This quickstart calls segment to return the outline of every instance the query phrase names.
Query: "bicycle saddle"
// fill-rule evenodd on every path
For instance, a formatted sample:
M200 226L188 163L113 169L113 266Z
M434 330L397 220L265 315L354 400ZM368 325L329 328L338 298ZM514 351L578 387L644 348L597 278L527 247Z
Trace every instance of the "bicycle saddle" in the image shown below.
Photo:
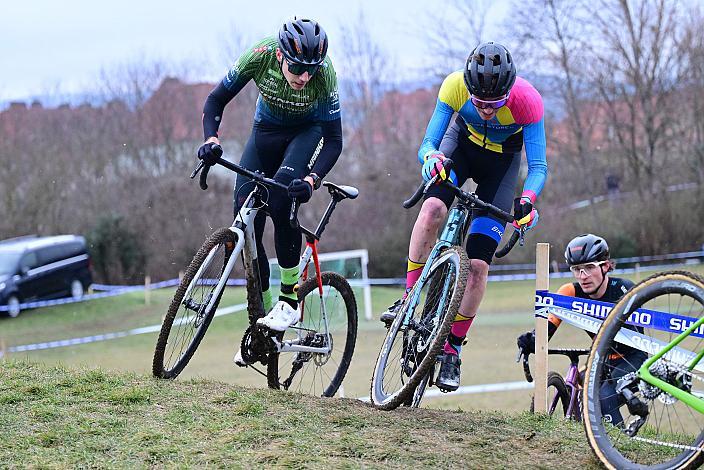
M325 181L322 185L328 187L330 192L332 193L334 192L340 195L350 199L355 199L359 194L359 190L355 187L344 185L338 185L331 182Z

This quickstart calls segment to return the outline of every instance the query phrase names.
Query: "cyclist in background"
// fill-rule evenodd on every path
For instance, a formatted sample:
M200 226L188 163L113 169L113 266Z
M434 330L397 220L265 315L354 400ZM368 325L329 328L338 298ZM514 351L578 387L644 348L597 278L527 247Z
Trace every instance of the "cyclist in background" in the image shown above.
M616 303L634 284L631 280L609 276L609 272L614 269L615 263L611 260L607 243L604 239L592 234L583 234L570 241L565 250L565 259L577 282L564 284L558 289L557 294L612 303ZM619 409L621 404L615 389L618 380L625 375L638 369L647 356L644 352L619 344L608 360L610 380L605 381L600 393L603 416L616 426L624 421ZM517 339L518 348L529 354L535 352L535 329L520 335ZM562 321L551 313L548 318L548 338L552 337ZM642 333L642 328L628 326ZM595 335L588 332L591 337Z
M514 201L514 212L519 222L514 224L516 229L534 227L538 219L534 204L543 187L547 174L546 151L542 97L530 83L517 75L513 57L503 45L488 42L478 45L470 54L464 68L447 76L440 87L437 103L418 153L425 182L439 174L438 182L448 179L460 187L470 176L477 184L476 193L481 199L509 212ZM439 375L435 383L442 391L455 391L460 383L460 351L485 291L489 267L504 231L505 223L483 211L475 211L467 240L467 251L471 267L463 299L444 348ZM454 198L454 192L442 185L436 185L428 191L412 231L407 264L406 292L403 297L381 315L381 320L389 325L421 273ZM514 200L522 148L525 144L528 172L520 199ZM451 169L445 168L448 157L454 162ZM454 123L449 122L456 112Z
M225 107L250 80L254 80L259 92L252 132L239 163L247 169L260 172L289 187L287 192L270 189L267 210L274 223L274 241L281 272L281 285L277 302L274 306L269 280L270 270L262 239L266 219L263 211L259 212L254 223L264 305L269 314L257 321L261 325L275 331L283 331L300 320L295 286L299 276L298 265L302 242L302 234L288 224L292 197L305 204L336 162L342 150L342 132L336 75L331 60L327 57L328 41L327 34L315 20L294 18L281 25L277 37L267 37L243 53L229 72L207 97L203 112L204 143L198 150L198 158L211 165L215 163L222 152L218 132ZM234 211L236 215L249 191L240 189L250 180L242 176L237 176L234 194ZM239 365L246 365L238 351L234 361Z

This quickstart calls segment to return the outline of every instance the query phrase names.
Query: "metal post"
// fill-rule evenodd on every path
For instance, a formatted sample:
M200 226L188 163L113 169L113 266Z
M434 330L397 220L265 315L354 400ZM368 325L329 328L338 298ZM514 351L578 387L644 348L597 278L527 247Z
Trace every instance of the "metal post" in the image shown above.
M534 408L536 412L547 413L547 383L548 361L547 346L548 340L547 319L535 316L535 389ZM549 243L538 243L536 247L536 290L549 290Z

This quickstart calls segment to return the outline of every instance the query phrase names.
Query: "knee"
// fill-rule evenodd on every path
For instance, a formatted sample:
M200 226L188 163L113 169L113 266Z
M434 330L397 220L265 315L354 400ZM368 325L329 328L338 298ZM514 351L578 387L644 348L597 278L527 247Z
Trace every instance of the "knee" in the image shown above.
M443 201L437 198L432 197L423 202L418 218L418 222L423 224L424 226L432 228L438 228L444 220L447 214L448 210Z
M477 259L470 259L470 268L467 280L467 288L474 288L485 285L487 281L489 268L489 264L483 260Z

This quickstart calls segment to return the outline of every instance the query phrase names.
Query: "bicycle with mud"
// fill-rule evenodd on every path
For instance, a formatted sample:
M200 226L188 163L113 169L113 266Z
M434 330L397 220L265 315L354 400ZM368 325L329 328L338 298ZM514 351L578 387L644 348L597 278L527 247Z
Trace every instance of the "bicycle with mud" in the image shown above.
M346 199L354 199L359 195L356 188L326 181L321 184L328 189L331 199L316 228L311 230L298 224L298 201L293 201L289 222L305 235L306 246L300 261L301 276L297 289L301 320L284 332L272 331L257 324L257 320L265 316L253 223L258 212L266 208L269 191L275 188L286 191L287 187L272 179L231 162L220 156L216 164L251 179L252 188L231 226L218 229L206 240L189 265L166 314L157 342L153 359L153 376L171 380L180 374L193 356L213 319L227 283L238 259L242 258L246 277L249 326L242 339L240 352L251 368L266 377L269 388L292 390L320 396L333 396L341 385L351 362L357 335L357 306L353 291L346 279L335 272L321 272L318 257L318 242L338 203ZM206 190L209 167L201 159L191 175L192 179L200 172L200 187ZM261 371L254 363L259 363L267 369ZM309 271L312 260L314 274Z

